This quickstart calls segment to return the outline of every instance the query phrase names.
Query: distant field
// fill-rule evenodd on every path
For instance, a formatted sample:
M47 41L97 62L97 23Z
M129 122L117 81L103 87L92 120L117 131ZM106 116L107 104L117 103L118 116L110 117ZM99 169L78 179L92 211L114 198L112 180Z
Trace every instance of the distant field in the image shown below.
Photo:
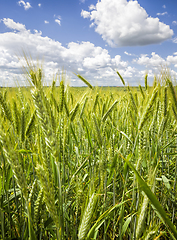
M93 91L92 92L93 95L99 92L102 94L109 93L116 94L120 95L125 93L126 91L127 93L127 88L125 87L111 87L107 86L109 87L94 87ZM88 87L70 87L70 92L73 94L78 97L87 92L88 91ZM6 89L8 92L8 96L10 97L15 96L18 91L18 87L6 87L4 88L0 88L1 92L2 91ZM29 96L30 98L30 93L31 87L21 87L21 91L23 92L25 96ZM132 92L139 92L139 88L137 87L131 87ZM50 92L50 86L48 87L44 87L44 90L47 92L45 93ZM60 88L61 87L57 86L55 91L59 94ZM143 87L142 87L143 89L145 88Z

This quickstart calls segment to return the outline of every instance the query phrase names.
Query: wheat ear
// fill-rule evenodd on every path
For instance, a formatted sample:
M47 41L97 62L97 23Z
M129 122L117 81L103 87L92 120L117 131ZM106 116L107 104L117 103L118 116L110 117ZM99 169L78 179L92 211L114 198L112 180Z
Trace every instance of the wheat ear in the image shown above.
M78 237L79 240L85 240L90 227L91 223L94 213L97 201L97 197L98 198L96 194L94 193L93 193L89 200L88 204L84 212L81 223L79 228Z

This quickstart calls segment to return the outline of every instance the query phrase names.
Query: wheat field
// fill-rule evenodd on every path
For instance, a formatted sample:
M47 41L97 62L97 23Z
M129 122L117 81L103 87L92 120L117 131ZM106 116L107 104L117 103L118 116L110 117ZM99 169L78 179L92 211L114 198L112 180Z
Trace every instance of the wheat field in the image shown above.
M176 188L177 178L177 97L175 87L170 76L166 75L160 79L155 79L152 87L148 86L147 75L145 79L145 87L139 86L137 91L126 85L121 75L117 72L122 81L125 91L118 92L94 87L79 74L78 78L88 86L78 95L73 93L71 87L65 84L65 76L61 75L59 87L56 87L56 78L52 83L51 87L44 87L42 70L40 68L29 72L29 80L32 86L26 90L19 87L12 95L9 89L1 89L0 94L0 159L1 163L0 172L0 239L27 239L31 240L46 239L56 239L60 240L69 239L75 240L96 239L108 240L115 239L123 240L134 239L138 240L159 239L177 239L177 204L177 192Z

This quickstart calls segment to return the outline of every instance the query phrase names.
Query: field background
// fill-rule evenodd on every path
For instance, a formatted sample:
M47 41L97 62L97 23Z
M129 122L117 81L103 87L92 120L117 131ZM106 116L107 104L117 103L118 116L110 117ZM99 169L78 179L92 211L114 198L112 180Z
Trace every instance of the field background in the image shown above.
M57 87L55 79L50 87L43 87L41 70L31 70L29 75L32 87L28 88L1 88L0 95L0 103L1 107L0 116L0 156L1 160L0 177L0 233L1 239L81 239L177 239L177 222L176 207L177 193L176 189L177 171L177 141L176 137L177 125L177 102L176 91L169 75L159 80L154 79L153 87L148 86L147 75L145 79L145 87L93 87L79 75L77 76L86 83L89 87L75 88L65 85L65 78L63 74L59 80L61 86ZM124 86L124 81L118 72Z

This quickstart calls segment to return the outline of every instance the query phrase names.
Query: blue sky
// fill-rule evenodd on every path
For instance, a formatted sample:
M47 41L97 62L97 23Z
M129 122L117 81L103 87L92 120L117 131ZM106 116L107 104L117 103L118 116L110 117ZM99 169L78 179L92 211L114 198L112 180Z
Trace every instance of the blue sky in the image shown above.
M68 80L72 86L79 86L84 84L72 73L79 73L89 81L92 85L107 86L122 86L120 80L116 73L116 69L120 72L127 84L132 85L144 84L144 75L148 73L149 84L151 85L155 74L158 77L162 69L168 68L174 80L177 76L177 1L173 0L140 0L136 1L118 0L38 0L30 0L26 1L20 0L0 0L0 86L14 86L16 81L23 86L26 82L25 77L22 73L23 57L23 51L32 58L34 64L42 63L45 75L45 83L50 84L56 74L60 74L63 68L66 72Z

